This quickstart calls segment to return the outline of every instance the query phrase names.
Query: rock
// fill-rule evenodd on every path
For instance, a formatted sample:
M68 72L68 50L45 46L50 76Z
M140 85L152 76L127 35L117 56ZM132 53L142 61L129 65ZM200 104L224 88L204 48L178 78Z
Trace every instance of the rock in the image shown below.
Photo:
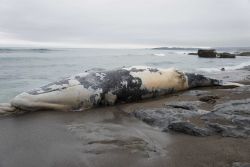
M198 55L198 53L188 53L188 55Z
M198 51L198 55L199 57L210 58L216 58L216 51L213 49L199 49Z
M152 109L144 109L136 111L133 113L135 117L152 126L154 126L158 127L163 130L164 129L168 129L168 126L173 122L182 121L185 119L191 118L193 116L198 114L198 113L187 110L182 109L178 108L156 108Z
M200 116L208 112L203 110L198 109L198 106L203 102L195 101L184 101L182 102L173 102L166 104L165 103L165 108L146 109L144 110L142 109L134 112L133 115L137 118L150 125L158 127L163 130L162 131L166 132L169 130L171 130L197 136L205 136L210 135L210 130L205 128L201 128L197 126L194 124L190 123L189 119Z
M187 134L197 136L207 136L211 135L218 134L224 137L250 137L250 99L245 99L243 100L233 100L220 104L216 105L211 112L202 110L198 107L204 102L197 101L193 101L171 102L164 105L164 108L146 109L145 110L141 109L134 112L133 115L137 118L150 125L158 127L163 130L161 131L167 132L170 130ZM203 96L201 99L204 101L211 103L213 100L219 98L216 96Z
M250 52L242 52L237 55L238 56L250 56Z
M222 58L235 58L236 56L236 54L232 54L227 52L219 53L217 53L215 49L199 49L198 51L198 55L199 57L212 58L217 58L215 57Z
M211 129L215 132L227 137L249 137L250 135L250 109L249 111L250 105L250 99L247 99L243 100L233 100L222 104L216 105L214 109L211 113L205 114L200 118L204 120L206 120L205 124Z
M250 99L245 99L243 100L232 100L225 103L220 104L216 105L213 111L214 113L221 114L237 115L241 115L245 116L250 117Z
M248 93L249 95L250 91L250 86L240 86L242 87L238 87L229 91L233 92L235 94L242 94L244 91L244 93Z
M211 135L211 132L206 128L201 128L197 126L196 125L189 122L173 122L167 127L170 129L177 132L182 132L182 133L191 135L196 136L207 136Z
M224 137L236 137L234 138L243 137L248 137L249 134L250 136L250 131L249 129L245 129L241 127L237 127L230 125L224 125L217 123L208 123L208 125L210 128L211 129L215 132L220 134Z
M193 96L198 96L205 95L209 93L209 91L201 90L187 90L189 91L185 91L182 95Z
M215 100L220 98L218 96L210 95L205 95L207 96L203 96L199 98L200 101L208 103L213 104L217 101Z
M225 68L222 68L219 70L224 71L225 71Z
M234 58L237 56L235 54L227 53L228 52L224 52L222 53L217 53L217 57L220 58Z
M198 111L199 109L198 107L203 103L199 101L180 101L178 102L169 102L164 104L164 106L174 108L178 108L187 110L191 110Z
M232 167L250 167L250 163L234 162L232 165Z

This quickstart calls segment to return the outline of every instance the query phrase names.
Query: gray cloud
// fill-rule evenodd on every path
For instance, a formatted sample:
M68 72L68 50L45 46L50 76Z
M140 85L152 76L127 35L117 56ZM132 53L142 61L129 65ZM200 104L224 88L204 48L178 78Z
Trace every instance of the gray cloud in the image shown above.
M147 45L158 46L170 45L181 46L250 46L250 0L149 0L58 0L0 0L0 44L46 44L58 44L82 46L122 45L149 46Z

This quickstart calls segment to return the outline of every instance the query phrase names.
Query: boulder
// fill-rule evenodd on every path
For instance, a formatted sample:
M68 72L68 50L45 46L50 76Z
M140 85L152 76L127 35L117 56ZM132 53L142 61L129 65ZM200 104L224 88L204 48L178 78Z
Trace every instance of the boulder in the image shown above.
M198 53L188 53L188 55L198 55Z
M224 71L225 71L225 68L224 67L219 70Z
M198 55L199 57L210 58L216 58L216 53L215 49L199 49L198 51Z
M238 56L250 56L250 52L242 52L237 55Z
M217 56L219 58L234 58L237 56L235 54L227 53L228 52L224 52L222 53L218 53Z

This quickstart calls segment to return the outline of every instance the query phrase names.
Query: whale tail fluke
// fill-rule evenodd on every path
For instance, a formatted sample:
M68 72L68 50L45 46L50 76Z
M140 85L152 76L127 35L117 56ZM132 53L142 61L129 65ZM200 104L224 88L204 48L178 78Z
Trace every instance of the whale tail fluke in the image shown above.
M220 86L224 83L221 80L213 79L200 74L190 73L186 73L186 74L188 81L188 87L191 88L199 87L214 86Z
M232 88L246 86L244 85L239 83L233 82L222 82L220 86L227 88Z
M215 78L210 78L200 74L188 73L186 73L186 74L188 78L188 84L189 88L201 87L206 86L219 86L225 88L232 88L244 86L244 85L239 83L233 82L224 82L223 80L213 79Z

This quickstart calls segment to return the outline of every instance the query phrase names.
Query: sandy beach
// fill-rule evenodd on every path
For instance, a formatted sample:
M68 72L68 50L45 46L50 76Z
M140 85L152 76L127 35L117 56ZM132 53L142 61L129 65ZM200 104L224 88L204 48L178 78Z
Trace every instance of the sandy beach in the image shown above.
M231 137L215 134L201 137L174 131L163 132L161 128L149 124L134 117L131 113L140 110L162 108L168 103L175 102L189 102L200 101L202 95L213 95L217 97L211 101L204 102L199 107L203 110L210 112L216 105L225 103L231 100L243 100L250 98L249 75L248 69L244 69L236 74L246 86L235 88L209 87L190 90L159 98L126 104L122 104L112 107L106 107L93 109L83 112L63 112L47 111L28 113L0 118L0 167L38 166L66 166L82 166L92 167L117 166L160 166L177 167L182 166L203 167L210 167L214 166L229 167L250 163L250 142L249 137ZM235 79L234 75L224 72L225 76L214 76L217 77L226 78L231 81ZM190 121L199 124L200 120L194 119Z

